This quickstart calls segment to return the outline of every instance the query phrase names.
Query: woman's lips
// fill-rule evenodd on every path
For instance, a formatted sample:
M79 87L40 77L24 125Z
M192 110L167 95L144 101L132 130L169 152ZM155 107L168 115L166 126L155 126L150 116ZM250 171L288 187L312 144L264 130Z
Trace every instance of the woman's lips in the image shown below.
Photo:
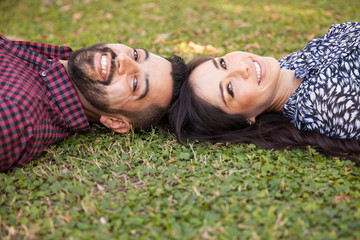
M264 78L266 73L266 69L265 64L262 60L257 59L253 59L254 64L256 69L257 75L257 77L261 77L259 78L258 79L258 85L260 85L260 84ZM258 73L259 71L259 75Z

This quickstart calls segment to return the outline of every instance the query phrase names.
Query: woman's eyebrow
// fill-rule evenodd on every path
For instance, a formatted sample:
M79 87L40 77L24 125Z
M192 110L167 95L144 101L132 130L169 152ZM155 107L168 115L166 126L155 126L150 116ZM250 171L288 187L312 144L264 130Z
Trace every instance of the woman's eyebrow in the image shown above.
M212 61L216 69L219 69L219 67L217 63L213 57L212 60Z

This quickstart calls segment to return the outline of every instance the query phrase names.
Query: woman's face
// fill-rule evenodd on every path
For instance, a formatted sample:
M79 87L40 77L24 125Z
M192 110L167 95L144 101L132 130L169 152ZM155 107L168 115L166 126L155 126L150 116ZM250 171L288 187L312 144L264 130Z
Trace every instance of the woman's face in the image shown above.
M202 99L230 114L242 114L249 119L257 116L270 108L277 92L280 69L279 63L276 59L269 57L262 57L252 54L244 52L232 52L222 57L216 58L201 64L192 71L189 78L196 95Z

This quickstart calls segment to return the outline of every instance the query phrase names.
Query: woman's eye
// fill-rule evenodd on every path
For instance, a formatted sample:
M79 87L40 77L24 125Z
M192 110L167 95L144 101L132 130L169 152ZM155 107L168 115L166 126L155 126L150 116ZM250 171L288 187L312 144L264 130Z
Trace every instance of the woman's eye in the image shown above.
M227 90L229 94L233 99L234 97L234 96L232 84L230 81L227 86Z
M134 60L137 61L139 57L138 52L136 49L133 49L133 52Z
M223 69L227 69L227 67L224 59L222 58L220 58L220 62L219 60L221 66Z
M135 78L133 82L133 91L135 92L138 86L138 80L135 76Z

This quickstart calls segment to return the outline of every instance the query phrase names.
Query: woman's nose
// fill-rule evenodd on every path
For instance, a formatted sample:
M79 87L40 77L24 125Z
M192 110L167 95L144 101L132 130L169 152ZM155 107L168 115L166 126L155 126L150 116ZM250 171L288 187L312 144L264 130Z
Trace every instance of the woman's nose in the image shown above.
M118 66L118 73L121 75L128 75L137 73L140 69L138 63L130 57L124 54L120 54L117 56Z
M250 67L247 64L241 63L240 64L234 65L230 72L228 77L240 77L245 80L249 78Z
M240 64L240 66L238 66L238 71L240 75L241 73L242 78L247 79L249 78L249 66L246 64Z

